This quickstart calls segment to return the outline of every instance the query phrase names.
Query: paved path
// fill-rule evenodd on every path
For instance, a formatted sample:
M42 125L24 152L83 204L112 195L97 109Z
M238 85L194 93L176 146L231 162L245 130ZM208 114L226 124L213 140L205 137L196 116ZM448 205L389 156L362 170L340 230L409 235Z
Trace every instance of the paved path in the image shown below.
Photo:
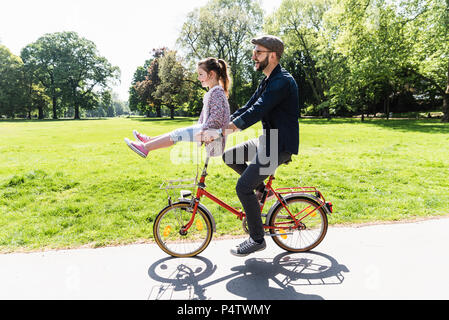
M402 223L357 227L330 227L325 239L312 253L285 253L268 238L266 250L244 258L233 257L229 252L230 247L239 243L242 239L222 240L213 240L200 257L184 259L170 258L154 244L148 244L92 249L83 249L0 255L0 299L213 299L237 300L242 299L405 299L449 299L449 218L444 218L411 223Z

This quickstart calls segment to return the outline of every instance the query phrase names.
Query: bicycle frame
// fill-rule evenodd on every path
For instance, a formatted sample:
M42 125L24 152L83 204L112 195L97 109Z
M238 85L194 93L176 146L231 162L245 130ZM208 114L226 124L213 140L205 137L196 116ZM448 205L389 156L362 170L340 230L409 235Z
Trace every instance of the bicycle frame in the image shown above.
M267 191L272 190L277 199L288 213L295 223L295 228L299 227L302 220L325 205L326 203L321 193L315 187L302 187L284 188L272 189L272 181L275 179L273 175L270 175L265 187ZM292 190L296 190L299 189L303 192L312 192L319 193L319 198L322 202L319 207L316 207L298 220L296 217L311 207L312 206L307 207L297 214L293 215L285 204L285 202L282 197L282 194L291 194ZM246 217L245 213L229 205L206 190L205 179L207 175L207 169L209 157L206 157L205 164L200 179L194 201L195 203L193 207L192 216L188 223L182 228L185 232L192 226L201 197L205 196L206 197L237 216L238 219L242 220ZM271 227L264 224L264 229L284 229L281 227ZM266 201L266 195L265 193L262 200L261 211L262 211ZM284 191L286 190L290 190L290 192Z

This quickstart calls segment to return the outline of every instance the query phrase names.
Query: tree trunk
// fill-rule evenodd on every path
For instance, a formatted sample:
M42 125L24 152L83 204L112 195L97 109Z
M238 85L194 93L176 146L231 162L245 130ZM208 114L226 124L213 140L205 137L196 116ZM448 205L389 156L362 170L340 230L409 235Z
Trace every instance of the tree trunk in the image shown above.
M322 117L325 118L327 118L329 120L331 119L330 115L330 111L329 107L324 107L321 112L322 113Z
M302 43L304 50L303 51L306 55L310 64L310 71L301 64L300 65L304 72L306 76L306 80L308 81L311 86L312 91L319 104L325 101L325 98L323 86L323 80L318 76L318 72L315 66L314 61L304 38L304 35L300 33L296 28L295 30L297 35L299 39Z
M43 108L44 107L40 106L38 108L38 119L42 120L43 118L44 120L44 115Z
M232 90L231 93L231 97L230 95L229 100L230 112L231 114L235 112L238 108L236 101L236 94L235 90Z
M443 97L443 108L442 106L443 116L442 121L445 122L449 122L449 84L448 87L444 96Z
M170 106L170 118L173 119L174 119L174 106Z
M231 94L229 98L230 113L232 114L239 108L236 99L237 101L237 91L236 89L239 85L239 75L235 75L234 80L232 84L232 88L228 88L230 91L231 89Z
M74 85L73 81L71 81L72 93L72 97L74 101L74 118L75 120L79 120L80 118L80 108L78 102L76 90L76 85Z
M448 73L447 77L446 90L444 95L443 96L443 105L442 109L443 115L442 121L445 122L449 122L449 61L448 64Z
M74 119L78 120L80 119L79 106L76 104L75 103L74 110L75 112Z
M55 95L53 95L52 100L53 115L53 119L57 119L58 118L57 115L57 103Z
M161 111L161 107L159 106L157 107L156 108L156 116L160 118L161 116L162 118Z
M312 91L312 93L317 103L318 104L320 104L322 102L322 98L320 94L317 90L316 86L316 82L312 77L312 76L302 63L299 63L300 68L301 68L305 75L305 79L309 85Z
M55 89L55 83L53 75L50 75L51 87L52 104L53 112L53 119L57 119L57 99Z
M385 101L385 109L386 119L389 120L390 114L390 104L389 97L387 97Z

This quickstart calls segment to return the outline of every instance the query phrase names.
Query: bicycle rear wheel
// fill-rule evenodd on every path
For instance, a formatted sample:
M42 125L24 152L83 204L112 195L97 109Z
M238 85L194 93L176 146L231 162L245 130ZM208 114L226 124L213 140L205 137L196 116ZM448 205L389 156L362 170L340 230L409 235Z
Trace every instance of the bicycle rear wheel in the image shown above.
M153 233L155 241L162 250L172 256L177 257L191 257L196 255L203 251L209 244L212 238L213 231L211 222L208 216L202 209L198 207L193 223L188 230L183 230L192 217L192 209L189 203L182 202L178 202L164 208L156 217L153 227Z
M280 202L273 211L269 221L270 231L273 240L277 245L285 250L292 252L303 252L311 250L319 244L324 238L327 232L328 224L327 215L317 202L313 201L306 197L302 196L297 196L286 199L286 205L291 213L300 224L295 225L295 221Z

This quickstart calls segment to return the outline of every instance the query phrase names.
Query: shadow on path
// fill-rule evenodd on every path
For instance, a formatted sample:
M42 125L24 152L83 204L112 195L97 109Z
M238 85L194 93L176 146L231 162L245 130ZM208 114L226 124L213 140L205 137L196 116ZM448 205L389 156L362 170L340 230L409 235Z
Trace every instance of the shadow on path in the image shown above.
M148 299L155 300L169 300L173 299L188 300L222 299L222 297L209 295L207 288L214 286L221 286L234 295L250 300L322 300L322 296L298 292L302 286L327 285L340 285L344 280L343 272L349 272L345 265L340 264L332 257L321 252L291 253L286 252L278 255L274 258L252 258L245 260L244 264L233 267L230 273L219 278L212 280L212 276L219 268L208 259L203 257L183 258L176 258L170 257L159 260L149 267L148 273L150 277L161 283L152 287ZM212 292L221 292L224 290L215 290Z

